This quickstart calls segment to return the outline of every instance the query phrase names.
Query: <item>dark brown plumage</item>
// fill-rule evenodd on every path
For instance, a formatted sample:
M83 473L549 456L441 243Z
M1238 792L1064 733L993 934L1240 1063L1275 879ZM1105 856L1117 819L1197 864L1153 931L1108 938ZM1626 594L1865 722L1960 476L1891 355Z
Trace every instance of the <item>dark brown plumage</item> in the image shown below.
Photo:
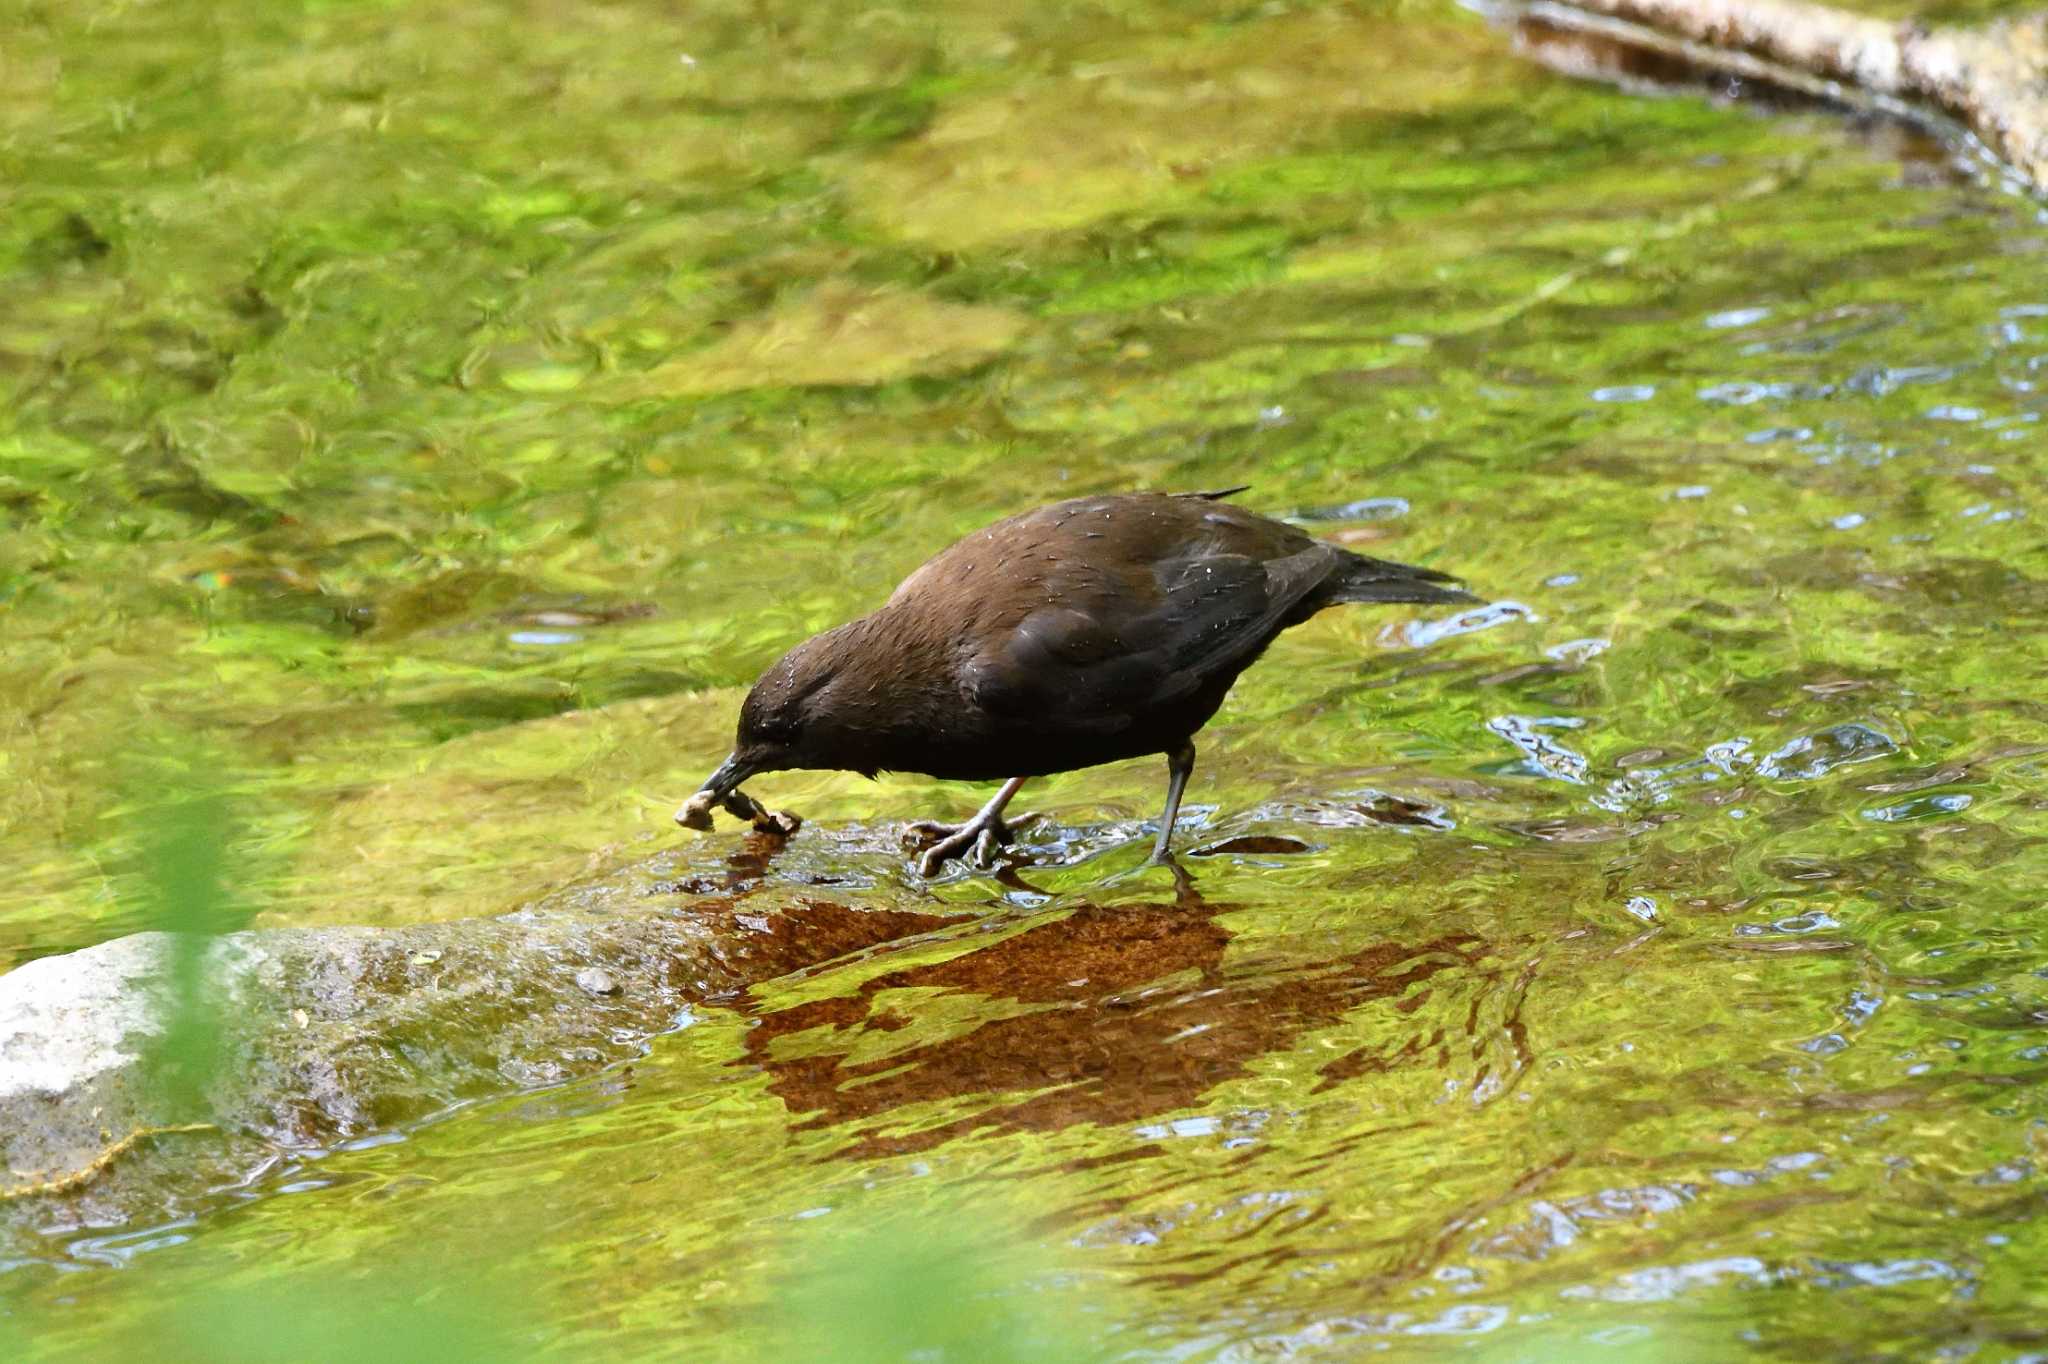
M755 773L795 768L911 771L960 780L1006 779L1004 787L977 816L960 826L913 825L943 836L921 863L925 871L970 848L981 858L1010 837L1000 813L1024 778L1157 753L1169 757L1169 792L1154 855L1163 858L1194 754L1190 738L1215 713L1235 679L1283 631L1330 605L1353 602L1455 603L1476 600L1439 572L1360 556L1222 500L1242 489L1206 493L1102 495L1059 502L998 522L951 545L910 575L878 611L799 644L763 675L742 705L735 751L677 817L705 828L710 805L737 798L737 785Z

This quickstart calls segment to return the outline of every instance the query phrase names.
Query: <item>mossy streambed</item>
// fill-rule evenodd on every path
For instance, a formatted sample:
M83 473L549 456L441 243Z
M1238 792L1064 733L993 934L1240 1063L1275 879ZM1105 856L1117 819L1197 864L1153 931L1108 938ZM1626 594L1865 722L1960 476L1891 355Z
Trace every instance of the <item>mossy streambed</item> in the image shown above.
M187 786L229 793L229 927L441 932L600 884L607 914L878 917L844 952L708 991L650 1041L633 1028L559 1071L499 1067L449 1108L288 1150L249 1183L93 1220L81 1195L9 1201L0 1322L9 1358L83 1358L139 1340L192 1357L318 1357L321 1339L405 1354L776 1357L953 1341L958 1356L1051 1358L1476 1353L1504 1358L2009 1357L2048 1348L2048 986L2043 385L2048 383L2048 221L1910 129L1581 86L1517 60L1502 36L1449 5L1008 7L441 5L16 5L0 61L0 777L0 964L22 964L157 925L137 840ZM971 811L982 790L790 773L751 788L808 823L776 857L674 830L668 814L724 751L741 689L794 639L869 608L934 547L997 516L1068 491L1245 483L1248 501L1373 552L1460 572L1494 605L1460 614L1334 611L1284 637L1208 730L1190 797L1195 899L1143 870L1158 764L1069 775L1026 792L1050 817L1013 877L916 878L894 832L904 818ZM220 1137L188 1132L135 1151L142 1175Z

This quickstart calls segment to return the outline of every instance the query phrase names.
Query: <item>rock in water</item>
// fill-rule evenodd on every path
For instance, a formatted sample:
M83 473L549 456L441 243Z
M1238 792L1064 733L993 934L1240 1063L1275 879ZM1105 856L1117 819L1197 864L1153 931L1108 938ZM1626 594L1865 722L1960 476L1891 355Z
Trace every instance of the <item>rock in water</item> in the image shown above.
M164 933L140 933L0 973L0 1266L76 1230L164 1218L251 1178L285 1152L310 1153L494 1094L562 1081L629 1057L705 999L725 997L746 985L947 922L939 916L861 910L806 896L794 903L756 902L741 916L725 896L648 914L644 870L632 869L550 895L531 908L500 918L392 928L333 927L245 931L197 943L201 965L196 1001L218 1034L218 1063L188 1095L167 1090L154 1053L175 1012L176 939Z

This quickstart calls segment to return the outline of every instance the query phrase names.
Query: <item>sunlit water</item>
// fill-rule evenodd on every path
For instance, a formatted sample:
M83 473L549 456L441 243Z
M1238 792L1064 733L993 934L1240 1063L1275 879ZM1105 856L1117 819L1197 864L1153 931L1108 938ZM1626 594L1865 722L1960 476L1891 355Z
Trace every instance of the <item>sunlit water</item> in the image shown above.
M124 862L160 735L196 730L226 752L246 823L240 893L258 923L406 922L499 912L595 872L646 876L655 913L738 846L675 832L667 813L723 753L740 689L790 642L865 609L951 536L1062 492L1253 483L1245 499L1354 546L1459 572L1493 604L1459 614L1333 611L1281 639L1204 736L1183 841L1197 894L1139 870L1164 764L1139 762L1036 784L1032 867L925 886L893 844L900 819L971 809L981 792L908 778L781 776L752 789L811 821L750 894L930 912L930 931L705 1009L629 1070L466 1110L392 1139L285 1165L183 1223L56 1237L5 1276L11 1323L63 1358L220 1290L487 1313L520 1347L719 1358L788 1328L819 1256L887 1257L939 1235L990 1304L1126 1358L1235 1359L1466 1347L1494 1357L2003 1357L2046 1348L2048 1099L2042 425L2048 382L2048 232L2039 210L1908 134L1578 86L1516 61L1502 37L1454 9L963 8L947 17L851 6L425 8L42 6L10 24L0 135L8 182L0 224L0 733L0 963L86 945L143 926ZM203 1311L164 1327L196 1354L223 1340Z

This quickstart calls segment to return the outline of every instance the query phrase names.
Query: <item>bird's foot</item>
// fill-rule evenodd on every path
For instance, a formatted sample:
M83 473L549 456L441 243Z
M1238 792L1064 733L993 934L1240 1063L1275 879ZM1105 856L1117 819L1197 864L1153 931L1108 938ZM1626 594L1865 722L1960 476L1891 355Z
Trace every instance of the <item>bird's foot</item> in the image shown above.
M947 861L960 857L971 866L987 869L996 866L998 849L1015 842L1016 829L1039 818L1036 813L1026 813L1005 821L1000 815L979 814L961 824L946 824L928 820L914 821L904 827L904 842L913 847L927 845L918 862L919 874L930 877Z

